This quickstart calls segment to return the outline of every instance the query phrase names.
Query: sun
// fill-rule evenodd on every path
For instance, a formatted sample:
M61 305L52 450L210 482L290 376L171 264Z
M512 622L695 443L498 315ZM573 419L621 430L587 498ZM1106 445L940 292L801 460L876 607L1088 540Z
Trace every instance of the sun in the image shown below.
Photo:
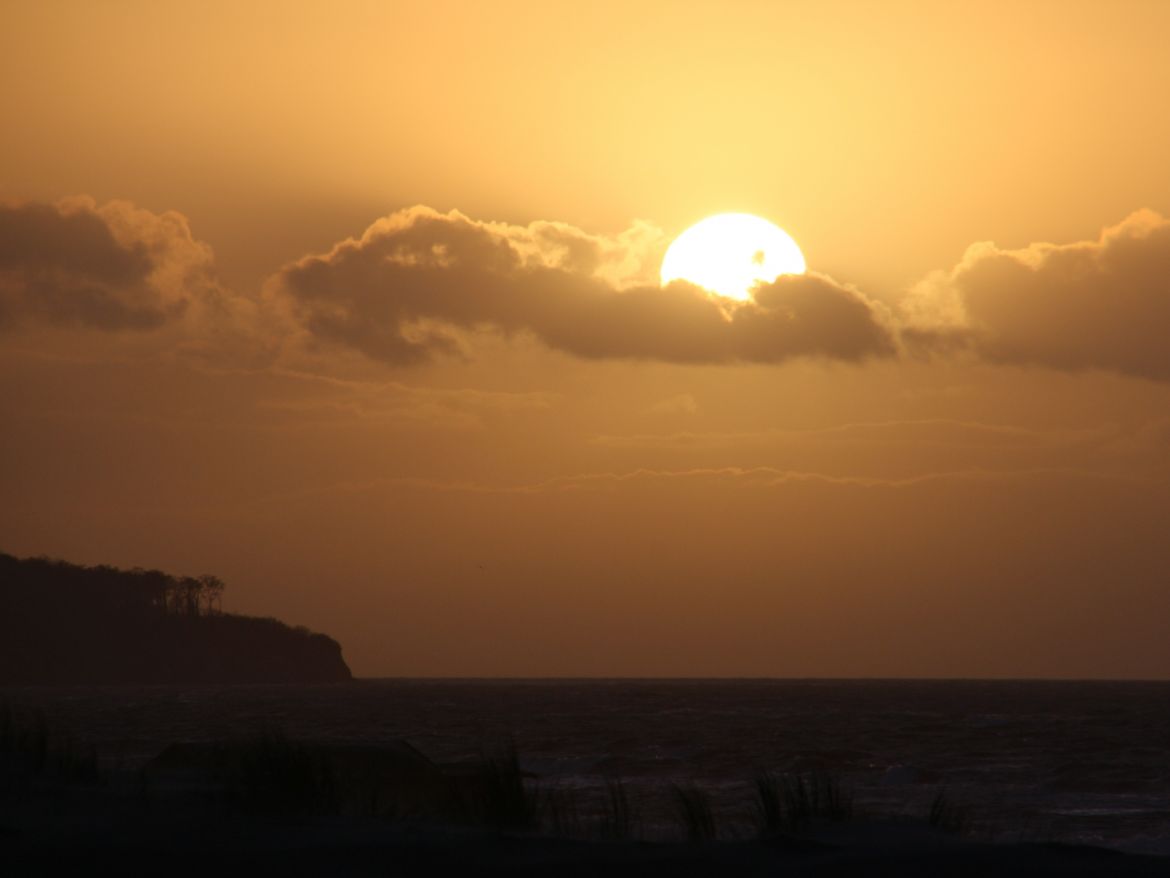
M751 214L725 213L709 217L688 228L672 242L663 259L660 273L663 286L675 280L683 280L722 296L744 301L750 300L753 288L759 282L770 283L782 274L803 274L807 268L801 250L790 236L771 222Z

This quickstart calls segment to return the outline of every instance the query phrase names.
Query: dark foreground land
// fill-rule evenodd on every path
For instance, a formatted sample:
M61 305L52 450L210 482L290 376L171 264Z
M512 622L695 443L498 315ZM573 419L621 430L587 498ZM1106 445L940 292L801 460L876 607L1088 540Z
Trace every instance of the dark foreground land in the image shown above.
M1170 859L1074 845L982 842L967 824L961 804L942 798L915 819L854 813L850 796L833 777L759 775L739 822L721 826L706 792L698 786L670 785L655 804L636 800L617 778L592 791L592 801L524 773L512 748L471 761L436 762L392 735L350 738L368 743L295 742L270 729L247 739L172 743L143 767L127 768L53 729L41 713L0 699L0 878L44 875L503 876L925 876L1170 875ZM213 577L176 577L155 571L94 568L0 554L0 684L219 683L336 683L351 679L337 642L272 620L222 614L218 603L224 585ZM115 737L133 732L116 722Z
M129 825L111 826L102 820L58 822L35 830L0 830L0 870L11 875L78 875L83 874L176 875L415 876L454 875L790 876L1046 876L1069 875L1112 876L1170 875L1170 865L1162 858L1124 854L1097 848L1036 844L978 844L950 839L898 825L860 824L850 832L822 838L782 838L746 842L668 843L583 841L495 831L389 825L366 820L332 818L265 820L250 817L181 826L164 817L144 815Z
M1093 876L1170 875L1170 859L1060 844L996 844L971 840L945 819L884 818L852 814L831 783L801 782L760 786L761 797L773 792L774 813L735 840L719 839L700 801L679 795L678 837L690 841L640 841L636 820L615 785L606 811L580 818L532 785L511 752L474 763L436 765L404 741L375 747L316 747L292 743L278 736L217 744L173 745L140 772L101 773L91 758L58 746L9 722L8 749L0 753L0 876L106 874L137 875L412 876L457 875L606 876Z

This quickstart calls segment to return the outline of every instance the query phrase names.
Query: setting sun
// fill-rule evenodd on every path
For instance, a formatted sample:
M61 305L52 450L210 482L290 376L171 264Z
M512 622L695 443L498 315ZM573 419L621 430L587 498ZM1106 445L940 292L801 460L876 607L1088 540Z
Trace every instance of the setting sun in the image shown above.
M637 1L461 0L0 0L0 738L0 875L163 872L429 876L436 873L562 875L916 874L1170 876L1170 142L1170 0Z
M753 287L759 282L770 283L782 274L803 274L806 269L805 260L797 244L788 234L767 220L750 214L728 213L709 217L690 227L676 238L665 253L661 268L661 279L663 286L675 280L684 280L722 296L745 301L750 299Z

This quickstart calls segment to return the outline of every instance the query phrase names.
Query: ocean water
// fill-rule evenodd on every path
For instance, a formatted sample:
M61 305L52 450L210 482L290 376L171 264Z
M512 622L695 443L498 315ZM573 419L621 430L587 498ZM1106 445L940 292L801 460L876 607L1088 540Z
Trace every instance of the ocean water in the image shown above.
M670 784L695 784L709 792L725 835L747 832L755 773L828 771L852 792L856 811L924 816L939 790L968 810L973 833L991 838L1094 843L1130 850L1170 853L1170 682L662 680L384 680L330 686L130 687L0 690L0 700L44 711L52 728L95 745L107 767L132 769L144 764L170 742L216 740L276 727L292 738L331 742L373 742L404 738L436 761L464 761L514 742L524 768L542 788L574 791L582 802L599 801L608 779L621 778L650 835L667 830Z

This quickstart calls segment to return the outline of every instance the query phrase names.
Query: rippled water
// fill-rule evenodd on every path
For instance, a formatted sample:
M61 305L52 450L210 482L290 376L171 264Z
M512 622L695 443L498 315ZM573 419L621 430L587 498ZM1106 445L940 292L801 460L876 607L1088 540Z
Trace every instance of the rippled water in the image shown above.
M480 681L366 680L347 685L311 687L119 687L79 690L19 689L0 692L0 698L44 710L53 726L95 744L107 764L129 768L142 764L170 741L219 739L276 726L292 737L335 742L369 742L403 737L437 761L470 758L507 740L515 741L523 765L545 786L598 794L607 778L621 777L652 825L671 782L695 782L712 793L725 827L746 819L753 775L761 768L779 772L823 770L839 777L853 793L858 809L923 815L944 786L951 801L967 806L979 831L999 837L1092 842L1132 849L1170 851L1170 683L993 681Z

